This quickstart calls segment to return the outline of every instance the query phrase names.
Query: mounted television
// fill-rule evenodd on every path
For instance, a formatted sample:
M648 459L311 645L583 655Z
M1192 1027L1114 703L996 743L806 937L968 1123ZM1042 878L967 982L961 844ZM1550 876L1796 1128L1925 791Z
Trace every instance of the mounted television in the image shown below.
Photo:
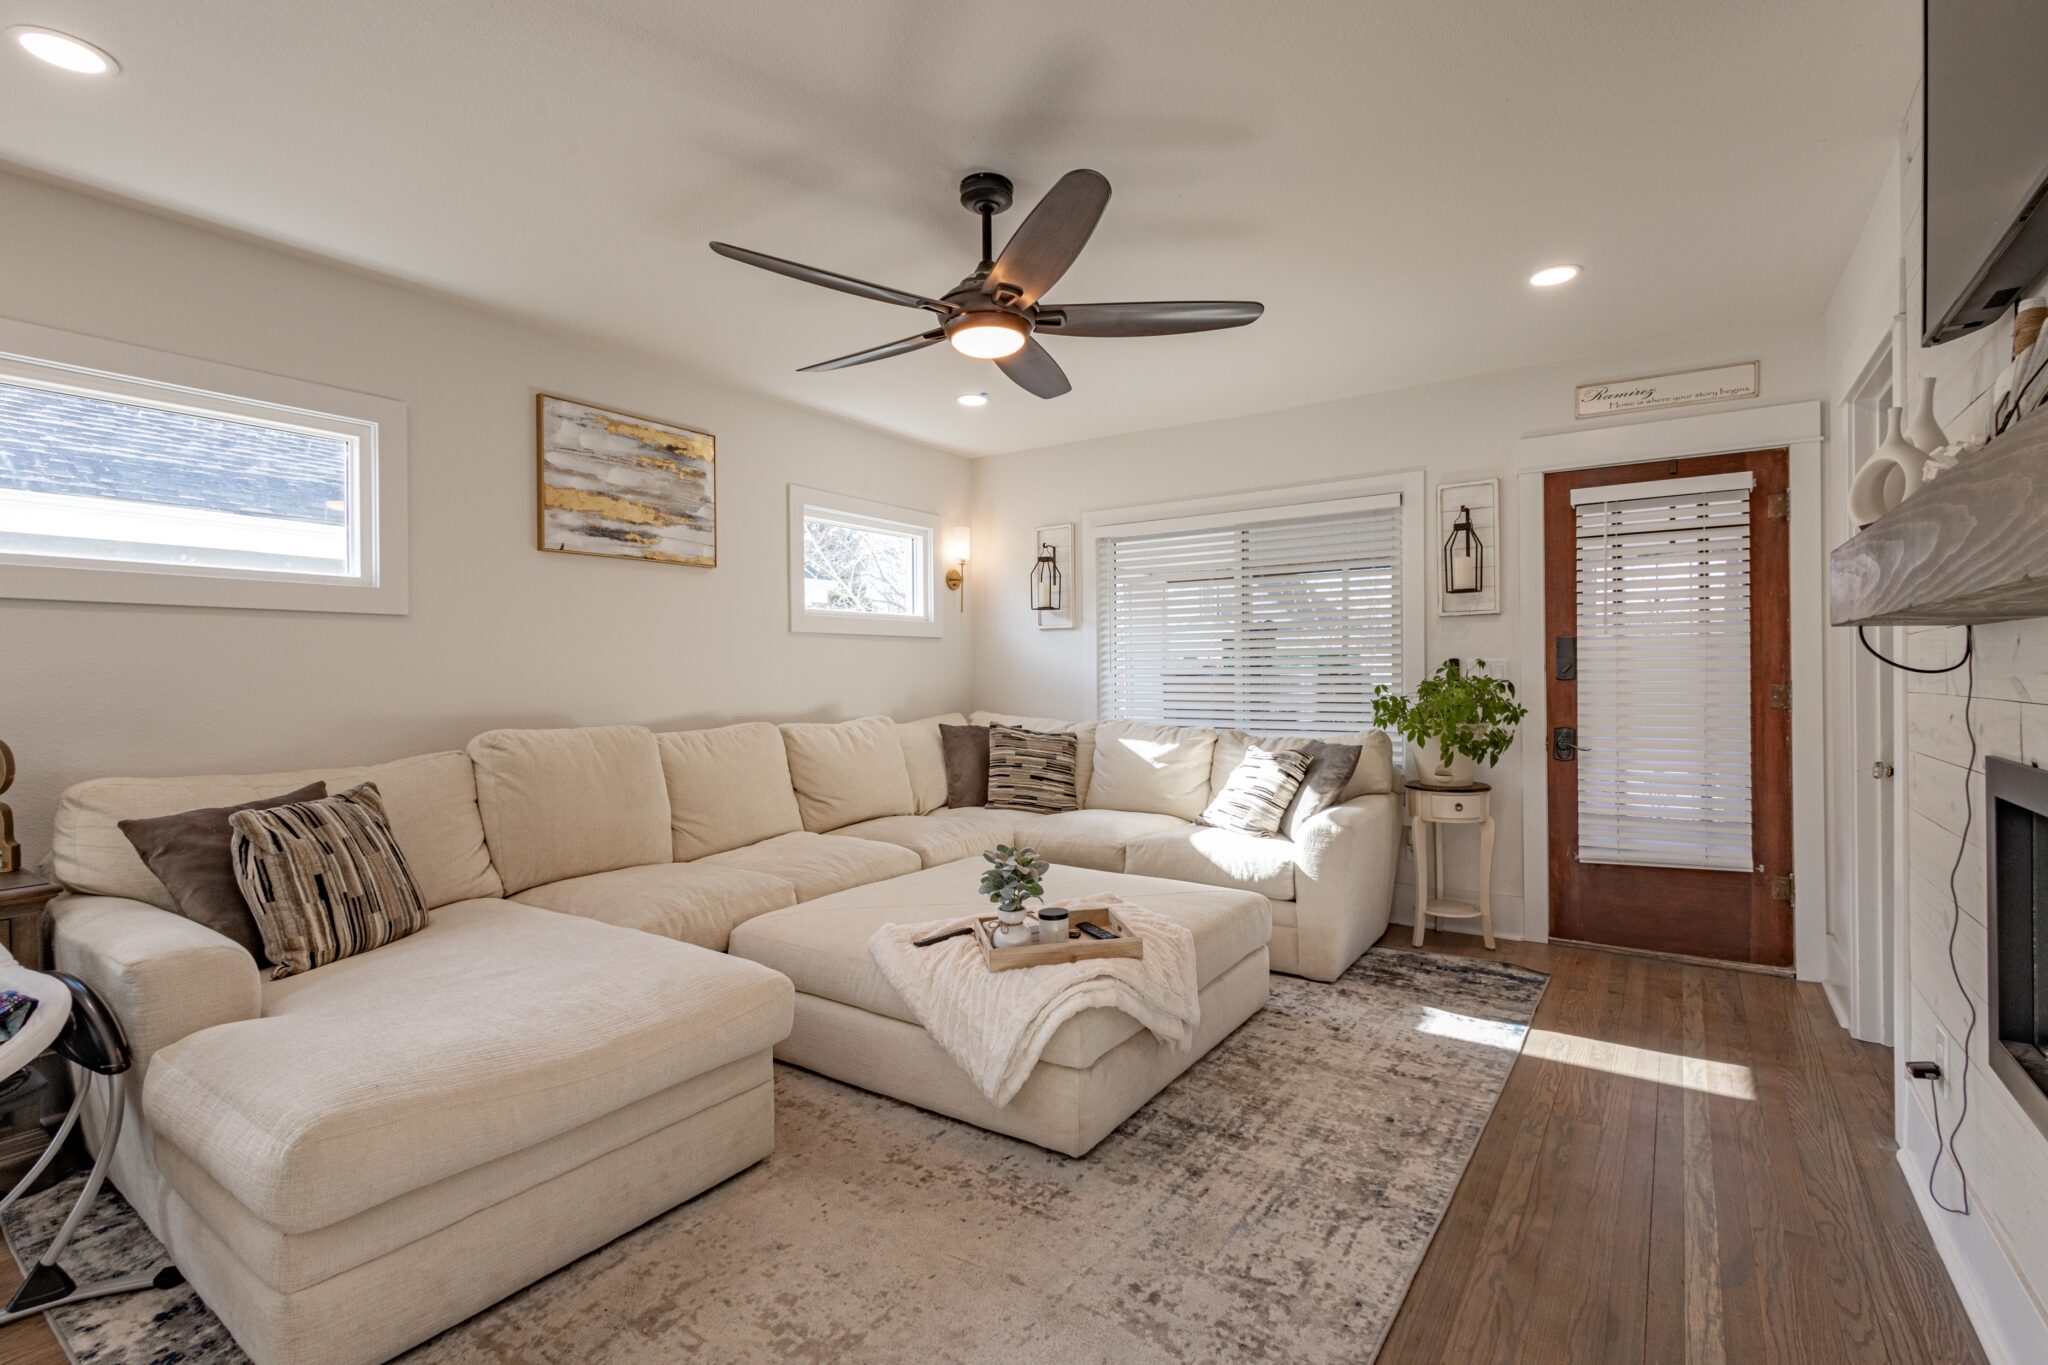
M2048 0L1926 0L1924 7L1925 137L1923 167L1923 345L1943 343L1993 321L2048 273Z

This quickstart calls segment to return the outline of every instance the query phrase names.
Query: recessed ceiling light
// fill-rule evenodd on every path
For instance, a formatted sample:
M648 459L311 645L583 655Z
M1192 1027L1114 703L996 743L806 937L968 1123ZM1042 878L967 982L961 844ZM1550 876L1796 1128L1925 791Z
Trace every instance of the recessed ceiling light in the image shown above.
M118 64L110 54L90 43L76 37L52 30L27 26L16 26L8 31L20 47L43 62L73 73L90 75L111 74L119 70Z
M1581 267L1573 264L1559 264L1540 269L1530 277L1530 284L1537 287L1553 287L1570 282L1581 273Z
M975 408L986 406L989 402L989 395L985 392L961 393L956 400L960 405Z

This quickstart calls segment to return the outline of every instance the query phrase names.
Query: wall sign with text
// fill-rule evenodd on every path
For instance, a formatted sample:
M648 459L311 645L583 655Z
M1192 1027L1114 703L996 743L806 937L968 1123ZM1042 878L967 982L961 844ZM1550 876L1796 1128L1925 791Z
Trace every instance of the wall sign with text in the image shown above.
M1760 395L1760 362L1750 362L1667 374L1582 384L1575 389L1575 419L1584 419L1617 415L1644 410L1752 398Z

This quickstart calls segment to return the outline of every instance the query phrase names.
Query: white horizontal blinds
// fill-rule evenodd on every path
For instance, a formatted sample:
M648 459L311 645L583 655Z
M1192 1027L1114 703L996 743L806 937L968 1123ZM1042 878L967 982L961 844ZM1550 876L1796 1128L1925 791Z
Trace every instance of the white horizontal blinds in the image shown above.
M1343 732L1369 726L1373 688L1381 682L1398 688L1402 682L1400 499L1389 496L1348 500L1316 515L1313 507L1197 518L1117 528L1097 541L1099 711L1103 717L1244 728L1261 733L1314 735Z
M1749 870L1752 864L1750 473L1575 490L1578 664L1578 857L1581 862Z

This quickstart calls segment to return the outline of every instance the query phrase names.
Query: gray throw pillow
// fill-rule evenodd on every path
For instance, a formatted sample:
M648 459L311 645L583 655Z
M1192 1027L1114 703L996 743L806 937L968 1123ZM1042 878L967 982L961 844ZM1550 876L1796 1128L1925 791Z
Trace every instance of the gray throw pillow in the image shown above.
M325 782L314 782L298 790L238 806L196 809L166 816L125 820L118 825L149 869L169 892L179 913L225 936L248 950L260 966L269 966L258 926L238 886L231 851L231 815L240 810L263 809L326 797Z
M1355 772L1363 751L1360 746L1310 740L1300 749L1311 756L1311 766L1299 785L1293 801L1279 827L1291 833L1299 828L1299 824L1336 803Z
M981 807L987 805L988 795L990 732L987 726L940 724L942 755L946 779L948 808Z

